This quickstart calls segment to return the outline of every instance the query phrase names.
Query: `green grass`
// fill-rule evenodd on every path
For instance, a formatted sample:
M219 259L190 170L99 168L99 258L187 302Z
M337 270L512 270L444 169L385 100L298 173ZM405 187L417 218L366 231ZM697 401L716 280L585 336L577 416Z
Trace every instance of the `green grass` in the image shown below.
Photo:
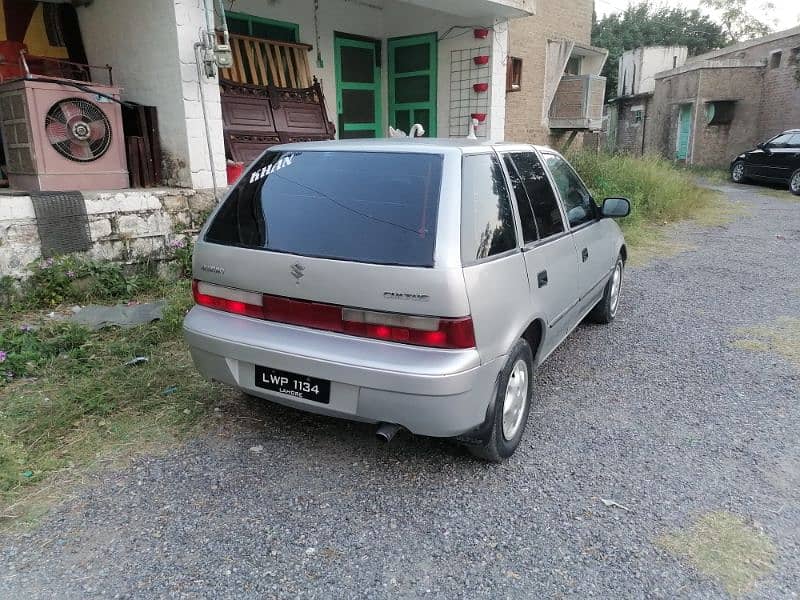
M180 280L163 288L168 300L163 321L126 330L114 328L92 333L73 326L49 323L43 312L24 314L24 320L35 327L34 331L22 332L23 316L18 314L6 330L7 355L0 371L25 350L22 375L4 383L0 379L0 526L30 518L42 493L59 480L79 473L97 461L125 454L129 455L180 439L198 428L221 390L201 378L194 369L180 332L182 319L191 302L189 280ZM125 366L126 362L137 356L147 356L150 361L136 366ZM13 335L14 347L8 328L21 332Z
M766 575L773 569L776 552L775 546L767 536L746 523L741 517L725 512L714 512L702 516L688 530L671 533L660 538L659 545L670 552L686 560L697 570L721 583L732 596L740 596L752 590L760 578Z
M595 198L602 199L608 197L620 196L628 198L632 205L631 215L620 221L634 262L643 262L655 256L673 254L690 248L665 236L663 230L665 225L688 219L698 219L705 225L720 224L733 212L729 206L721 201L721 195L697 184L696 172L674 166L672 162L654 157L637 158L625 155L613 155L588 151L579 151L568 156L570 160L589 187Z

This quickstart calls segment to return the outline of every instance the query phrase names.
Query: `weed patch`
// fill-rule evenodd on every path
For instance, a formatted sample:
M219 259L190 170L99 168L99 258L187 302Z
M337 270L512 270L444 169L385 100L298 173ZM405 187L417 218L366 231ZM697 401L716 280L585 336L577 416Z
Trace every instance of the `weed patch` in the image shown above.
M584 151L570 154L570 160L599 201L607 197L622 196L628 198L632 205L631 215L620 221L635 264L640 264L656 256L669 255L691 248L669 238L664 233L663 226L683 220L699 218L706 224L722 224L730 220L735 213L734 209L721 200L721 195L697 184L695 172L676 167L671 162L655 157L636 158L624 155L613 155Z
M748 351L773 352L782 356L800 368L800 318L782 317L772 324L739 329L736 333L740 337L733 342L734 347Z
M671 553L684 559L700 572L720 582L731 595L738 596L750 591L755 585L758 579L769 573L773 569L776 550L768 536L749 525L741 517L725 512L714 512L700 517L688 530L667 534L659 539L659 545Z
M0 368L7 374L0 382L0 525L29 517L33 505L25 501L51 483L55 475L87 467L99 459L127 449L140 453L153 445L175 442L200 427L211 406L221 395L221 388L202 379L195 369L181 335L182 319L191 304L190 281L182 280L164 287L167 302L161 322L129 329L108 329L93 333L67 323L49 323L40 313L38 322L24 323L16 322L4 328L1 335L5 359ZM136 356L145 356L149 360L134 366L125 365Z

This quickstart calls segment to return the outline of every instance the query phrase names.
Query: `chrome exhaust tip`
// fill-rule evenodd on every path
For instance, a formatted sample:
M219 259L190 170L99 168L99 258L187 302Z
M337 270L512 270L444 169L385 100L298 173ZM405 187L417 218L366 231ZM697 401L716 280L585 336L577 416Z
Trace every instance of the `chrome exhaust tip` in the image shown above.
M388 444L402 428L400 425L391 423L380 423L376 431L376 437L378 440Z

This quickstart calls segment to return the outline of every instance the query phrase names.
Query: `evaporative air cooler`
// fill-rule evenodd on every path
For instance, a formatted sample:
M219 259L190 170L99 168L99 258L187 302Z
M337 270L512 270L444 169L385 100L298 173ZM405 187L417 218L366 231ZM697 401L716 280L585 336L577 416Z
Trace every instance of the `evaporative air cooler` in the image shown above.
M13 189L45 191L88 190L107 190L127 188L129 180L126 165L121 109L119 105L108 97L119 99L120 88L89 83L82 84L99 93L86 92L66 84L28 80L18 80L0 85L0 118L9 184Z

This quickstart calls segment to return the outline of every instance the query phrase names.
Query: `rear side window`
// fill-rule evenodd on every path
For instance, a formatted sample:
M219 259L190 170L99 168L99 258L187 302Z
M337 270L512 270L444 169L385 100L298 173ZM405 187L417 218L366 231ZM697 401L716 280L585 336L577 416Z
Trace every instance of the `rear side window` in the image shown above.
M510 178L520 217L524 241L526 244L536 241L538 238L537 228L532 208L523 182L510 156L507 153L504 157L504 162Z
M511 153L511 158L517 169L528 195L541 239L564 232L564 225L556 196L539 159L533 152Z
M464 157L462 169L463 175L462 206L462 261L469 262L486 258L517 248L513 216L508 189L500 162L494 154L482 154Z
M434 154L308 151L287 153L269 152L258 159L225 201L210 226L205 239L212 243L308 256L381 264L433 267L437 215L442 174L443 156Z

